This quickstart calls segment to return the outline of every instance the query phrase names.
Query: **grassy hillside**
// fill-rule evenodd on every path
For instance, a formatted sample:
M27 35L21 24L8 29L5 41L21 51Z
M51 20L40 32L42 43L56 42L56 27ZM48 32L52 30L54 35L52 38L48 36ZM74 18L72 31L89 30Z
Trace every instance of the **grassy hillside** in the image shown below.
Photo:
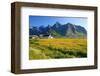
M66 58L76 58L87 57L87 39L85 38L55 38L51 39L30 39L29 42L29 58L30 60L39 59L51 59Z

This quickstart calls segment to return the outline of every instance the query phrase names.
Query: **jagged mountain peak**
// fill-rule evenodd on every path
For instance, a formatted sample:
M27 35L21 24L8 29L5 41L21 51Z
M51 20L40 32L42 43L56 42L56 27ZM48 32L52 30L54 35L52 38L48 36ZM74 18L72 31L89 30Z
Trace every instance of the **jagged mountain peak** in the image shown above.
M62 25L60 22L57 22L52 26L57 27L58 27Z
M51 34L52 36L55 36L55 37L71 37L72 38L72 37L86 37L87 36L87 32L86 29L83 27L78 25L78 26L74 24L71 23L61 24L61 23L57 22L55 24L51 26L51 25L48 24L47 26L44 27L43 26L41 26L38 28L37 29L39 29L39 31L38 30L36 30L36 28L35 29L33 29L33 34L34 34L34 32L35 32L35 35L37 33L39 35L39 34ZM30 34L32 34L32 30L30 31ZM36 32L35 31L36 31Z
M60 25L61 25L61 23L57 21L56 22L55 24Z

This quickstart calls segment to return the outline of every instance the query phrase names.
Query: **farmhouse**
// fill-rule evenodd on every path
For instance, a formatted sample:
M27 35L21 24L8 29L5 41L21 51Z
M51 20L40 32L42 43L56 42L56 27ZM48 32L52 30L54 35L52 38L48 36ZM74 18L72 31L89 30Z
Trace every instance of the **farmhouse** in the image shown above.
M38 38L38 36L36 35L29 35L29 38L35 39L33 38Z
M51 38L52 40L53 36L45 34L46 35L38 35L40 36L35 35L31 35L28 37L32 39L39 38Z
M49 35L48 38L53 38L53 36Z

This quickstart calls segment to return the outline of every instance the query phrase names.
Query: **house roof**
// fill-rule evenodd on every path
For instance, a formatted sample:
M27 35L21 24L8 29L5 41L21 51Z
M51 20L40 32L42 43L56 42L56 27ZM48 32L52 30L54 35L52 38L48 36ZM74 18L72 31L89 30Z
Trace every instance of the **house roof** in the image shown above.
M39 37L36 35L29 35L29 37Z

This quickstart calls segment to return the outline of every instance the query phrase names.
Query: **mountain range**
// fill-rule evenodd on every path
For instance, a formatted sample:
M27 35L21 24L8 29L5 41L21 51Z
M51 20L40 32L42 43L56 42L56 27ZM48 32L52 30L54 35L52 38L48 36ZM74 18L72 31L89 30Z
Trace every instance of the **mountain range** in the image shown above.
M58 22L56 22L56 23L51 26L52 25L48 25L46 26L42 25L38 27L34 26L30 28L29 29L29 35L38 35L36 36L43 35L52 35L54 37L62 37L75 38L86 38L87 36L87 30L83 27L81 25L77 25L70 23L62 24Z

